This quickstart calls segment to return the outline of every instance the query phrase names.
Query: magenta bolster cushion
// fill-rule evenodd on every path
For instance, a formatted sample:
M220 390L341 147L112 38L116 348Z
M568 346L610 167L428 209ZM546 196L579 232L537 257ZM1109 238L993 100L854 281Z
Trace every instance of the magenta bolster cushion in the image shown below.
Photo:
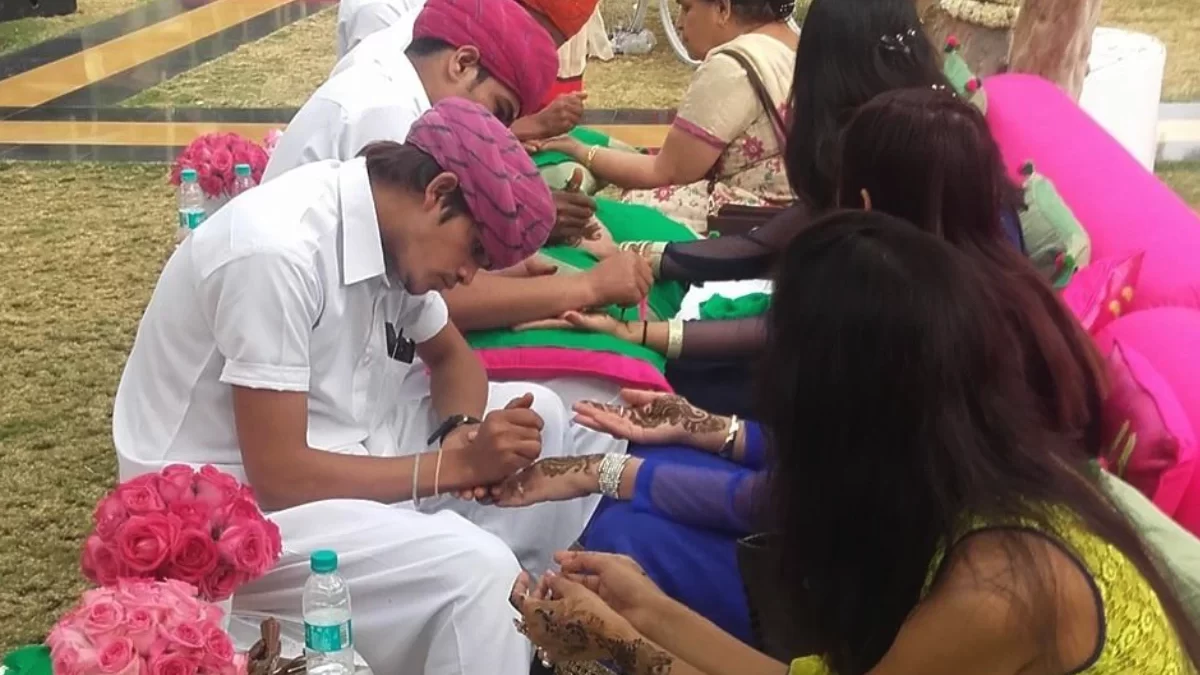
M1020 180L1019 169L1024 162L1032 161L1040 173L1047 175L1091 237L1093 260L1146 252L1133 309L1167 306L1200 307L1200 219L1181 198L1144 167L1082 109L1053 84L1035 76L1020 74L1002 74L985 79L989 100L987 119L1014 179Z

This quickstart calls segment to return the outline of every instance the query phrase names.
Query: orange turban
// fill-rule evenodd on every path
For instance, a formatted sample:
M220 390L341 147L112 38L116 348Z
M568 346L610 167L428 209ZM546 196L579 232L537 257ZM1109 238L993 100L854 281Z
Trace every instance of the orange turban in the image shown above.
M568 39L580 32L592 15L599 0L520 0L525 6L546 16L553 25Z

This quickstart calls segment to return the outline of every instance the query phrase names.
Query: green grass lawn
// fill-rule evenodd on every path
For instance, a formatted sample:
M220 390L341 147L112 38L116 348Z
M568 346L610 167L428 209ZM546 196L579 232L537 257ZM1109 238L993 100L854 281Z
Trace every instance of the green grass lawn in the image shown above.
M63 17L29 18L15 21L0 23L0 55L19 50L64 33L114 16L149 0L78 0L78 12Z

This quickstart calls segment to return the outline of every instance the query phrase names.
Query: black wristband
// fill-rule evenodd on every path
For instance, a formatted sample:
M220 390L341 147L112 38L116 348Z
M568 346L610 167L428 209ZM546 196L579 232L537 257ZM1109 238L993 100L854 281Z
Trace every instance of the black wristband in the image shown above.
M481 420L467 415L459 414L450 416L437 427L427 440L427 445L432 447L435 443L440 445L449 434L459 427L469 424L480 424Z

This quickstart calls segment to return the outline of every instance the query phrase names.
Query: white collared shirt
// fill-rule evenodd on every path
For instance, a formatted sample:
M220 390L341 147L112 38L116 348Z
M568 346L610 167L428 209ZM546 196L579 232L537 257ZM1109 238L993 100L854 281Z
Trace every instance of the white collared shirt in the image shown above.
M340 57L331 73L331 78L356 65L364 63L374 63L378 66L387 69L392 68L397 59L406 59L404 52L412 42L415 23L425 0L411 0L415 8L406 14L399 16L387 27L365 37L345 55Z
M401 52L385 66L377 62L362 63L333 76L320 87L301 108L285 129L263 173L262 182L268 182L292 169L310 162L333 159L347 161L355 157L363 147L375 141L405 142L411 125L432 106L412 63Z
M414 15L424 6L424 0L341 0L339 4L337 23L337 58L341 59L356 47L364 39L394 24L402 17L410 13Z
M395 439L387 431L388 402L381 395L389 375L385 322L393 322L406 338L421 343L437 335L448 322L446 305L437 292L413 297L387 275L373 199L363 158L344 163L332 161L311 164L239 196L213 215L187 239L166 264L143 317L117 391L113 415L113 436L124 479L171 463L212 464L245 478L234 423L231 386L308 393L308 442L311 447L354 454L393 454Z

